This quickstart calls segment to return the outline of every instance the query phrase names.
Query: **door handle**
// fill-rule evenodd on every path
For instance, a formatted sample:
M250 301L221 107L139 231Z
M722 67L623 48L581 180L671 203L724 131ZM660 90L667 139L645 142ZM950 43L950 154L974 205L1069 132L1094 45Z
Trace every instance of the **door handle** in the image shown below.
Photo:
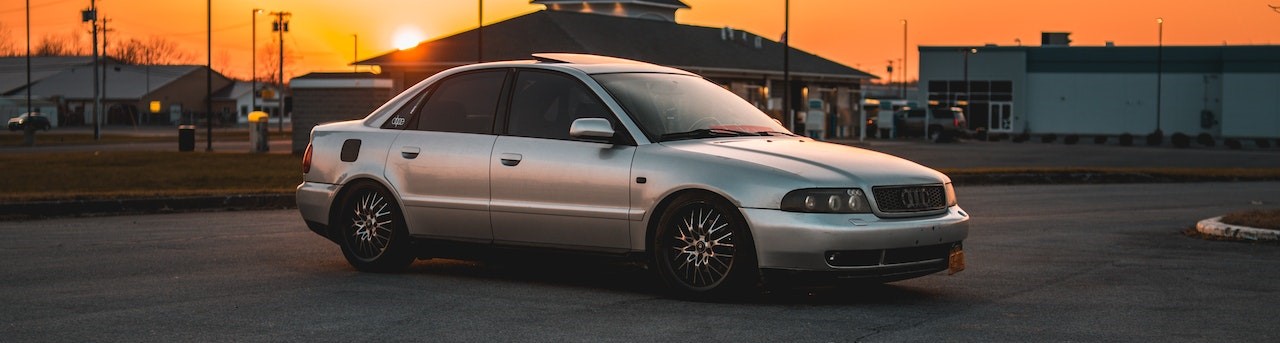
M417 157L420 153L421 149L419 147L409 146L404 146L401 150L401 154L403 158L408 159L413 159Z
M510 153L501 153L499 156L501 163L506 166L515 166L519 164L522 159L522 155L518 154Z

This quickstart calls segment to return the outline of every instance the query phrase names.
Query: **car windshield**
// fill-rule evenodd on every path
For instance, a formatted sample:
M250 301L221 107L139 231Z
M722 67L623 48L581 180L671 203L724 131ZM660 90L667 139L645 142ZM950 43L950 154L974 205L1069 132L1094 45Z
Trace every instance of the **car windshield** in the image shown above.
M593 76L612 96L616 98L649 139L656 142L687 139L733 136L752 136L793 135L776 121L738 96L715 84L695 76L675 74L647 73L618 73Z

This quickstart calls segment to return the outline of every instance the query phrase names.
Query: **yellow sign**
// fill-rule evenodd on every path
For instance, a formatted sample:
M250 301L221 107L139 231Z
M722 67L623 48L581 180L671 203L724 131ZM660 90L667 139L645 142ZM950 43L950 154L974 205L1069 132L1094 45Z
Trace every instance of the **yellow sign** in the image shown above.
M155 113L159 113L161 110L161 103L162 102L154 100L150 102L149 106L150 112Z

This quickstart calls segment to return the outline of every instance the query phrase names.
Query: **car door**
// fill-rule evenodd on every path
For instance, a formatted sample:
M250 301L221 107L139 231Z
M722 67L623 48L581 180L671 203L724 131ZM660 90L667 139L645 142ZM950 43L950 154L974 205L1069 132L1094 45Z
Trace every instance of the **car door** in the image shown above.
M617 120L596 94L581 81L567 74L537 70L520 70L515 76L506 126L506 134L498 137L490 163L492 191L491 211L495 243L555 247L592 250L624 250L630 246L628 227L630 167L636 148L623 131L617 133L613 142L579 140L568 136L571 123L578 118L609 118L618 129Z
M403 123L406 127L397 137L391 148L385 170L386 177L400 197L405 210L410 233L415 236L489 243L492 237L489 213L490 190L489 175L489 159L496 137L492 129L508 69L464 73L449 77L432 86L393 117L388 123Z

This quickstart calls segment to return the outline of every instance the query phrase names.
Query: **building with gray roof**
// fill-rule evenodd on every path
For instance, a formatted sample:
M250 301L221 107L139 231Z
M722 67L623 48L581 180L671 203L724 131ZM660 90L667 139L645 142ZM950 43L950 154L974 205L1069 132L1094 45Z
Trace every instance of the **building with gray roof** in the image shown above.
M743 30L685 25L674 22L675 11L689 7L681 1L605 0L571 1L535 0L530 3L546 5L547 9L422 43L413 48L386 53L357 63L361 65L379 66L384 74L393 80L393 91L400 91L442 70L479 61L516 60L530 59L532 53L547 52L583 53L625 58L674 67L697 73L722 85L779 119L786 118L783 109L784 44ZM876 76L792 47L790 56L791 97L794 111L803 111L811 99L816 101L834 126L857 116L861 84ZM483 53L479 48L479 41L483 41Z

